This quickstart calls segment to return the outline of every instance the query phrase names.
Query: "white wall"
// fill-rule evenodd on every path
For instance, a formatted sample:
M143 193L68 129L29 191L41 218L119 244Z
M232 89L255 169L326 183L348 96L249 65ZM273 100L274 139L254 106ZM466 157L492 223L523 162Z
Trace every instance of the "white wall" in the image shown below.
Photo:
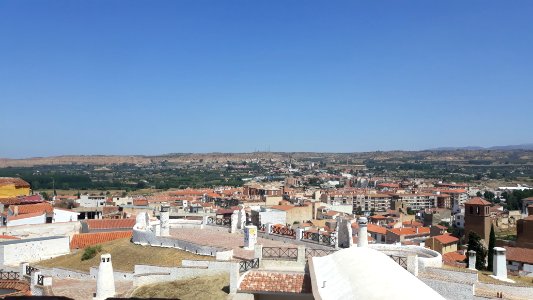
M0 234L5 235L10 235L22 238L31 238L53 236L72 236L75 234L80 232L80 221L76 222L54 223L39 224L37 225L24 225L5 227L0 227Z
M112 200L115 204L116 206L131 205L133 204L133 198L130 196L126 196L128 197L113 197Z
M106 199L105 196L95 196L81 195L79 200L78 198L77 202L80 204L81 207L96 207L105 206Z
M42 215L33 217L18 219L10 221L8 217L8 220L6 226L28 225L37 224L42 224L46 223L46 214L43 213Z
M259 212L259 220L261 224L271 223L274 224L281 224L285 225L286 223L286 212L281 210L268 210L270 211Z
M23 262L28 262L30 263L63 255L70 253L69 244L69 237L51 237L49 238L40 238L24 240L19 240L15 242L5 242L0 245L0 264L9 265L17 265Z
M525 264L524 262L523 267L523 271L529 272L533 273L533 265L531 264Z
M79 213L60 209L55 209L54 207L54 216L53 221L54 223L59 222L66 222L77 221Z

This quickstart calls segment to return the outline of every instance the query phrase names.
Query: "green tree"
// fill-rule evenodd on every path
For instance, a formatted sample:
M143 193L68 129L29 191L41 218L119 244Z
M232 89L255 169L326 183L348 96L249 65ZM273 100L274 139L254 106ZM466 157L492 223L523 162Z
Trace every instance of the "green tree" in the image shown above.
M494 228L493 224L491 224L491 228L490 233L488 248L488 263L487 270L492 271L493 271L493 259L495 243L496 239L495 235Z
M495 196L495 194L494 193L489 191L485 191L483 195L483 198L487 199L488 201L492 202Z
M476 194L477 197L482 197L482 194L479 190Z
M50 201L50 198L48 194L44 191L39 193L41 194L41 195L44 199L48 201L49 199Z
M476 252L476 260L475 265L476 269L480 270L484 269L485 265L485 261L487 253L486 249L482 243L481 240L480 236L476 233L471 231L468 235L468 246L467 250L470 251L472 250Z

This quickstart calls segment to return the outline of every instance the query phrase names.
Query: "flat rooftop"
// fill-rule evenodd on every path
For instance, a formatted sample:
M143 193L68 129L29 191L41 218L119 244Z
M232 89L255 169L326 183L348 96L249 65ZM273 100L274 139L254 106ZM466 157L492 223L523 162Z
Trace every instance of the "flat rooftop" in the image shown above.
M49 240L64 238L69 238L66 236L51 236L47 237L41 237L25 239L15 240L5 240L0 242L0 245L19 244L22 243L38 241Z

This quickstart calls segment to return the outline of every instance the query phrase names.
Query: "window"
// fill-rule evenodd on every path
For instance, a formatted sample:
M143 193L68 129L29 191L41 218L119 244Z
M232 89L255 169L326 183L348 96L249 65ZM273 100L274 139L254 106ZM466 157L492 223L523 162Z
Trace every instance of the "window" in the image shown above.
M473 208L474 207L470 206L470 214L473 214Z

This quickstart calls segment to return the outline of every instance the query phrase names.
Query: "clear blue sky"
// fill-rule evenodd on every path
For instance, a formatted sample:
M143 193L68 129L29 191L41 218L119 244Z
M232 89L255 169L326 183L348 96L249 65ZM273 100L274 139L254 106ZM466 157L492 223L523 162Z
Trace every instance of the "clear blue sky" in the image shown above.
M413 150L442 146L501 145L533 142L533 1L346 1L191 1L43 1L0 1L0 157L21 157L72 154L156 154L174 152L249 152L254 150L343 152L400 149Z

